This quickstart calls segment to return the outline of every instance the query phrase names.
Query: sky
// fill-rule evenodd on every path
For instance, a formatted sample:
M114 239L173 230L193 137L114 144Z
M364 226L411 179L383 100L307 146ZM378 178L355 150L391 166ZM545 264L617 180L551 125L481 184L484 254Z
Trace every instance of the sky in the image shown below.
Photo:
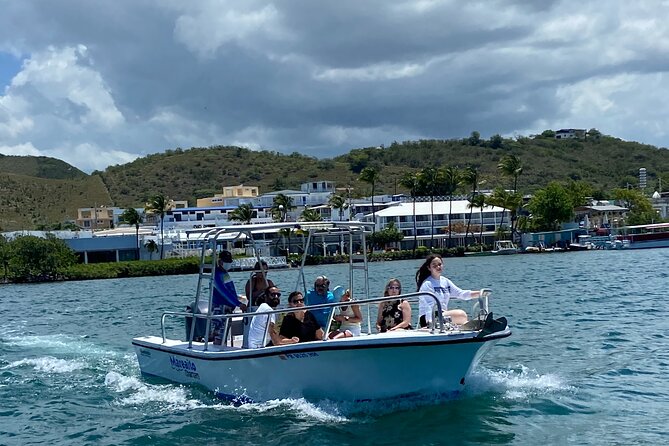
M329 158L356 149L410 140L464 138L477 130L485 139L497 133L505 137L529 136L547 129L592 128L621 139L667 147L669 124L669 0L332 0L231 1L133 0L0 0L0 154L57 157L88 173L168 149L228 145Z

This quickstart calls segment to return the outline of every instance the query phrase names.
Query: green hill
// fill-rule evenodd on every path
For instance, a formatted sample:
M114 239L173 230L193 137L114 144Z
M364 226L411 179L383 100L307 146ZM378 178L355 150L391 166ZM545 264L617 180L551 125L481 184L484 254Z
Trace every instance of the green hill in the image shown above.
M237 147L219 146L207 148L177 149L147 156L123 165L111 166L90 176L59 160L43 157L0 156L0 226L1 230L32 229L41 224L53 224L76 218L76 208L105 204L123 207L141 207L151 195L159 193L178 200L186 200L194 207L197 198L211 196L222 191L222 187L242 184L259 186L261 193L284 189L298 189L301 183L322 180L335 181L338 187L352 186L354 196L370 195L370 185L357 181L360 172L366 165L381 168L381 177L375 193L406 193L398 184L398 180L405 172L414 172L426 167L474 165L479 169L485 188L510 187L509 180L501 176L497 166L503 155L514 154L522 160L523 172L519 180L519 189L528 194L552 181L583 180L605 194L614 188L637 184L638 168L645 167L648 173L648 190L655 190L661 176L664 185L669 185L669 150L597 134L582 140L556 140L547 132L543 135L505 139L497 136L485 141L474 137L455 140L424 140L392 143L389 147L379 147L356 149L332 159L319 159L295 153L288 155L270 151L254 151Z
M82 179L87 177L87 174L65 162L58 159L40 156L41 157L27 156L9 156L0 154L0 173L7 173L47 179Z
M96 205L111 204L111 197L98 176L85 176L80 179L48 179L31 176L4 173L0 173L0 230L6 231L26 229L34 229L42 225L51 225L77 219L77 208L90 207Z

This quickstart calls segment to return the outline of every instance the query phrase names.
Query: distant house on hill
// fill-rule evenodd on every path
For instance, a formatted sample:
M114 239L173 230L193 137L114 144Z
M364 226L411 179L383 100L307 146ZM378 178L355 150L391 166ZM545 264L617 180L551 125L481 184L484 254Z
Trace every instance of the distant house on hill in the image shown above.
M561 129L555 132L555 139L584 139L586 136L586 129Z

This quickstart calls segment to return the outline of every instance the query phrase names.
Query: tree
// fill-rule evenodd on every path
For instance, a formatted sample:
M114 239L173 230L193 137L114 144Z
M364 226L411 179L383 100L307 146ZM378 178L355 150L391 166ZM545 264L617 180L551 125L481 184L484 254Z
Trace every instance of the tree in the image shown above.
M153 253L158 251L159 249L157 243L153 240L148 240L144 245L145 247L148 251L150 255L150 260L152 260L152 257Z
M483 208L486 204L487 199L485 195L481 193L474 195L469 199L469 203L467 206L470 210L471 215L471 210L475 207L480 209L480 215L482 215ZM479 229L480 231L480 244L482 250L483 240L482 235L484 224L481 220Z
M493 149L498 149L502 148L504 144L504 140L503 139L499 134L494 134L490 139L489 146Z
M658 221L659 217L657 211L653 208L650 200L640 191L636 189L617 189L613 191L615 200L622 200L629 211L625 219L627 225L635 225L650 224Z
M430 248L433 248L434 240L434 214L433 209L434 199L439 181L440 173L438 169L431 167L425 167L419 174L419 184L423 195L429 195L430 199L430 213L431 229L430 233L431 237L430 242Z
M507 191L502 188L498 187L493 192L487 199L487 203L504 208L510 212L512 221L514 220L517 210L522 203L522 196L516 193L512 193ZM503 228L504 213L502 213L502 217L500 221L499 228Z
M501 159L498 165L498 168L504 176L508 176L513 178L513 182L512 185L514 194L517 194L518 177L522 174L523 168L520 158L512 154L508 154ZM511 219L511 226L512 238L515 234L515 225L518 208L512 210ZM518 207L522 204L522 199L521 201Z
M467 144L471 146L476 146L480 145L481 141L480 134L478 131L473 131L467 141Z
M140 225L143 221L143 216L134 208L126 208L120 216L121 220L130 225L134 225L136 232L136 259L139 260L140 256L139 236L138 234Z
M449 211L448 220L449 242L448 246L451 246L452 231L451 222L452 207L453 195L457 189L461 182L460 173L458 167L447 166L443 171L442 177L443 181L444 191L449 199Z
M527 206L531 213L532 226L535 230L544 231L553 231L558 229L560 223L573 219L573 208L571 198L565 188L557 182L550 182L546 188L536 191L533 197L529 202Z
M390 221L387 226L383 229L375 233L370 235L369 243L375 246L382 247L380 248L385 249L388 244L393 243L400 242L404 237L401 231L396 227L394 222Z
M173 202L163 195L159 194L151 197L145 206L145 212L150 215L154 215L160 217L160 231L161 235L160 254L160 258L164 259L164 218L166 214L173 206Z
M333 209L337 209L339 212L339 220L342 221L343 219L343 211L348 207L346 197L338 194L334 194L330 196L328 202L329 206Z
M3 272L3 278L2 282L7 282L8 280L9 263L11 256L10 248L10 244L6 237L0 234L0 266L2 266Z
M17 281L31 281L55 280L61 278L66 269L77 262L77 255L68 247L63 240L57 238L52 234L47 234L46 238L31 236L19 236L10 242L9 274Z
M416 212L416 199L418 191L420 184L419 176L414 173L405 173L399 180L400 185L408 189L412 200L413 207L412 211L413 217L413 233L414 237L413 252L415 253L417 246L417 235Z
M479 179L478 168L470 165L464 169L461 173L461 179L463 184L471 187L472 191L469 199L470 205L472 204L473 198L477 195L477 191L478 183ZM467 220L467 223L465 231L465 244L467 247L467 238L470 229L473 210L473 206L468 206L470 210ZM474 235L472 233L472 239L474 239Z
M301 216L301 220L304 221L322 221L322 217L321 216L316 210L312 209L306 209L302 212Z
M286 214L290 211L296 208L293 201L293 198L279 192L273 199L273 204L271 210L273 217L277 220L283 223L286 219Z
M373 233L376 225L375 212L374 200L375 190L375 185L381 175L378 169L374 167L366 167L360 172L359 180L371 185L371 198L372 210L374 225L372 231Z
M234 221L238 221L245 224L250 224L254 216L254 208L252 203L242 203L237 208L230 212L229 216L229 220Z

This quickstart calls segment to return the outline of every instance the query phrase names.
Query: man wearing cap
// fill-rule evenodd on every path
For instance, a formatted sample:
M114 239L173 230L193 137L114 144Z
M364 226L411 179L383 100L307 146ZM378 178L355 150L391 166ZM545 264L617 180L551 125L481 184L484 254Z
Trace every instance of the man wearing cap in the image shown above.
M314 283L314 289L308 291L305 297L306 301L305 300L306 305L316 305L320 304L333 303L335 302L335 298L333 294L329 289L330 281L326 276L318 276ZM315 317L320 326L326 329L328 320L332 311L331 307L322 309L311 310L311 312Z

